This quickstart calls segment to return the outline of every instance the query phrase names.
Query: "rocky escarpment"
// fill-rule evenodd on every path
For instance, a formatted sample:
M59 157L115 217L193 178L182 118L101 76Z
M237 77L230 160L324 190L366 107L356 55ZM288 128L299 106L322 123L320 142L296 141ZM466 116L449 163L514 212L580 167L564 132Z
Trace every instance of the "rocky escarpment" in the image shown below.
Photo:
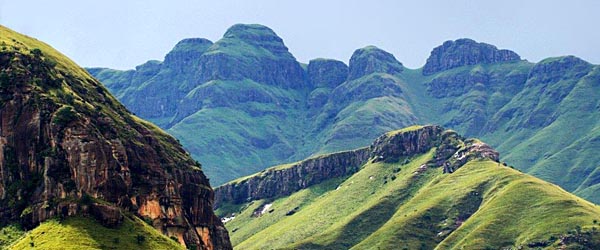
M438 72L467 65L484 64L503 62L520 61L520 56L513 51L501 49L497 49L495 46L483 43L478 43L470 39L460 39L453 41L446 41L440 46L433 49L423 68L423 75L431 75Z
M109 94L104 87L71 61L45 44L1 27L3 49L0 53L0 216L2 224L19 223L29 230L49 218L91 214L107 226L118 226L122 220L121 213L131 213L145 219L164 234L177 238L181 244L202 249L231 249L227 232L212 210L213 192L198 163L193 160L174 139L156 127L133 116Z
M239 204L250 201L287 195L299 190L332 178L348 176L359 170L361 166L368 161L375 162L381 161L391 163L397 162L404 157L409 157L427 152L435 147L436 155L427 163L428 167L439 168L445 173L452 173L470 160L477 159L490 159L498 162L499 154L486 144L474 139L466 140L453 131L444 129L439 126L427 125L429 126L416 126L384 134L377 139L368 147L360 149L320 156L295 163L268 169L254 175L230 182L215 189L215 207L218 208L221 204L228 203Z
M326 155L308 159L300 162L281 166L265 170L255 175L236 181L221 186L215 190L215 208L225 202L240 204L247 201L287 195L299 190L330 179L349 175L357 171L361 165L365 163L369 157L369 152L367 148L348 151Z
M403 69L403 65L391 54L374 46L367 46L367 47L356 50L351 57L349 64L349 71L348 80L356 79L369 74L376 73L399 74Z

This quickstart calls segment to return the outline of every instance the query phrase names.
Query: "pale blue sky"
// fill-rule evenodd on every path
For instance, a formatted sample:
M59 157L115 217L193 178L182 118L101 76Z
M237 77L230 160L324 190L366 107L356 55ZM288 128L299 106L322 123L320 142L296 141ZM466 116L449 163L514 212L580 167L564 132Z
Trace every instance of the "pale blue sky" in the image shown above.
M547 57L565 55L575 55L596 64L600 63L600 1L532 1L520 0L498 1L370 1L335 0L329 1L288 1L280 0L246 1L219 0L209 1L176 0L168 1L65 1L0 0L0 24L45 41L70 57L82 66L101 66L122 69L132 68L150 59L161 59L181 39L191 37L204 37L216 42L229 26L238 23L259 23L271 27L283 40L299 61L306 62L315 57L335 58L347 62L354 50L367 45L375 45L394 54L396 58L410 68L422 67L432 48L447 40L466 37L493 44L499 47L513 50L529 61L535 62Z

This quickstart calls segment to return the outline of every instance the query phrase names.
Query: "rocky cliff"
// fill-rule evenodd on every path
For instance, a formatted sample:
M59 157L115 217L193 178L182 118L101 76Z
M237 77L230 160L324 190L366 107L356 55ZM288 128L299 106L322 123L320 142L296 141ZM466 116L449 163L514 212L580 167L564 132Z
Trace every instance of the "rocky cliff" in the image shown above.
M430 75L442 71L463 66L479 64L488 64L492 63L518 61L520 60L520 56L514 52L509 50L501 50L496 48L495 46L483 43L478 43L470 39L460 39L453 41L446 41L441 46L434 48L423 69L423 75Z
M231 249L227 231L212 211L213 193L208 180L200 169L200 165L191 158L173 138L154 126L135 117L113 98L104 87L71 61L47 45L36 40L19 34L0 26L2 47L0 54L0 205L0 216L2 224L20 222L27 230L50 218L90 214L107 226L118 226L124 213L131 213L145 219L164 234L177 238L181 244L202 249Z
M329 179L348 175L357 171L361 165L365 163L369 156L367 148L348 151L312 158L299 162L272 168L263 171L255 175L236 181L221 186L215 190L215 208L224 202L241 203L252 200L277 197L283 195L288 195L294 192L312 185L320 183Z
M358 171L364 163L382 161L391 163L424 153L436 147L436 155L427 163L428 167L440 168L445 173L452 173L470 160L481 159L499 160L499 154L485 143L472 139L466 140L453 131L445 129L439 126L427 125L429 126L415 126L400 130L387 133L379 137L368 147L355 150L319 156L295 163L270 168L254 175L230 182L215 189L215 209L224 203L239 204L255 200L285 196L297 191L333 178L348 176Z

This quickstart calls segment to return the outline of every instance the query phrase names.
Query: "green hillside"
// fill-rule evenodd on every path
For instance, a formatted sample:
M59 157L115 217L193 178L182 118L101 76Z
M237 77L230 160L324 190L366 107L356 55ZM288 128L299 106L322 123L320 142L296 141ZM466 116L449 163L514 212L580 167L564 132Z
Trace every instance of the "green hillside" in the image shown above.
M425 153L403 157L393 162L371 160L350 176L332 179L285 196L252 201L240 204L222 204L216 212L223 217L235 216L225 224L231 234L232 243L236 249L496 249L507 248L532 249L555 249L565 246L569 249L594 249L600 246L600 207L569 193L559 187L491 160L473 158L453 173L447 174L430 162L444 152L439 144Z
M65 221L52 220L44 222L33 230L23 234L23 235L10 245L4 245L9 249L76 249L186 249L176 241L161 234L143 221L135 217L126 217L124 223L119 227L114 229L104 227L93 219L84 217L74 217L63 220Z

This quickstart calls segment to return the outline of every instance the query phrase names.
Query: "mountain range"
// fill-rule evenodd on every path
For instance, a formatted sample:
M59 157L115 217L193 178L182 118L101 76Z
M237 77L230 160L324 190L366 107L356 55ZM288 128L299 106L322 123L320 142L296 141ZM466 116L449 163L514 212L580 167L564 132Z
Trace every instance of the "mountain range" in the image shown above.
M274 31L259 25L235 25L216 43L203 39L184 39L161 62L151 61L131 71L88 69L134 111L176 134L189 150L210 158L204 166L183 149L177 140L158 127L135 116L97 80L59 52L44 43L0 26L0 248L14 249L277 249L599 249L599 207L564 190L572 191L594 202L596 182L594 161L598 67L575 57L550 58L535 64L522 60L516 53L466 39L446 42L434 50L423 69L406 69L393 55L371 45L354 52L349 64L329 59L314 59L306 65L297 62ZM224 184L213 190L204 171L218 178ZM522 172L526 171L561 185L565 189ZM268 162L292 162L265 169ZM409 125L424 122L445 124L448 128L436 125ZM461 133L486 139L464 138Z
M206 39L195 38L182 40L165 57L164 61L150 61L130 70L123 71L104 68L87 68L89 72L98 79L132 112L156 124L180 140L193 157L203 163L203 169L216 185L263 170L269 166L300 160L311 156L367 146L382 133L416 124L439 124L470 137L479 137L500 151L500 161L558 185L593 202L599 203L600 163L600 123L600 67L573 56L553 57L534 63L522 59L517 53L467 39L448 41L433 49L425 65L418 69L405 68L392 54L373 46L357 49L352 55L348 64L332 59L315 59L306 64L298 62L275 32L262 25L237 24L228 29L222 38L214 43Z

